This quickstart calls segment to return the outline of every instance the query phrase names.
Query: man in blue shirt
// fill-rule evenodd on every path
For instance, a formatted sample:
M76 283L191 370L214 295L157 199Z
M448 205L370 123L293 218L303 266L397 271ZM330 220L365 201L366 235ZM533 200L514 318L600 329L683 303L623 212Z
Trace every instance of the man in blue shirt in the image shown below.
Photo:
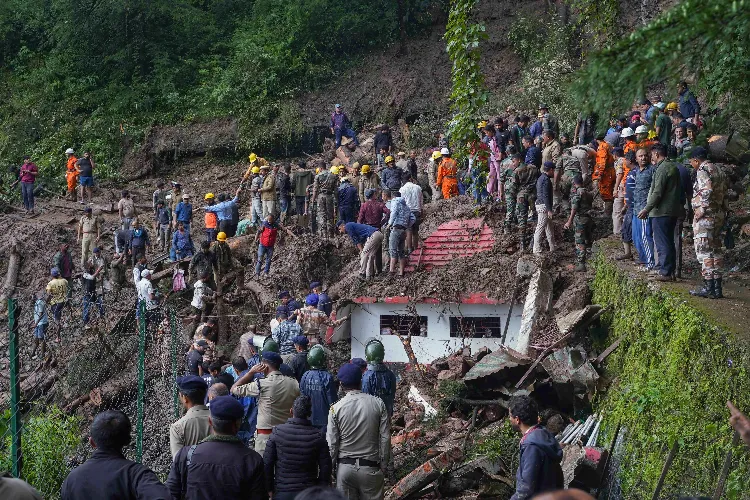
M678 101L680 113L686 120L692 118L696 126L699 122L700 106L694 94L690 91L686 82L682 81L678 84L677 88L679 95Z
M296 350L293 343L293 339L298 336L302 335L302 329L300 325L295 322L289 321L287 311L285 306L277 306L276 317L279 325L272 330L271 337L279 344L279 353L282 357L282 361L286 364L294 357Z
M390 273L394 273L397 261L399 268L398 276L403 276L407 257L405 249L405 244L406 232L414 223L416 219L403 198L398 191L392 193L394 197L392 201L390 218L388 224L390 228L389 242L390 264Z
M343 178L337 192L337 197L339 213L339 221L348 222L352 222L356 220L356 215L358 212L359 197L357 188L352 185L349 176Z
M311 398L312 404L312 425L318 428L325 436L330 408L337 401L338 383L326 369L326 356L324 348L319 345L314 345L309 351L307 357L309 368L303 375L300 381L300 393Z
M231 231L232 219L232 209L238 202L241 188L238 188L233 199L210 205L205 206L204 209L207 212L212 212L217 214L217 216L219 227L219 232L223 232L228 235Z
M383 235L376 227L352 222L346 223L339 221L339 231L343 234L345 233L349 235L353 243L360 251L360 269L359 278L365 279L375 275L376 269L376 255L381 249L383 239Z
M184 194L181 201L175 206L173 218L173 228L177 230L178 223L183 222L185 229L189 234L193 215L193 208L190 202L190 194Z
M526 151L524 163L528 165L532 164L540 168L542 164L542 153L541 149L534 144L534 140L532 136L528 135L523 137L522 141L524 150Z
M351 128L351 123L347 115L343 111L341 104L336 104L334 112L331 114L330 125L331 132L335 137L335 144L336 148L341 146L342 135L351 138L355 146L360 146L355 131Z

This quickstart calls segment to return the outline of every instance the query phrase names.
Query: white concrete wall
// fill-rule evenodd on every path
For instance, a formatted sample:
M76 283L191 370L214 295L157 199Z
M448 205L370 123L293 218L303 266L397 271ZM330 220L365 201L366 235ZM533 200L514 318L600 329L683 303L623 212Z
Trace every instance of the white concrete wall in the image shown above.
M500 338L481 338L473 339L451 338L449 320L451 316L472 316L491 317L498 316L502 318L501 326L504 330L508 312L508 305L464 304L434 304L419 303L415 306L418 314L427 317L427 337L412 336L412 348L419 363L428 364L438 358L445 356L467 345L475 352L485 346L494 351L500 346ZM351 313L352 357L365 358L364 346L369 338L377 338L382 341L386 349L386 362L410 362L400 338L392 335L380 335L380 315L409 315L406 305L378 303L375 304L361 304L354 307ZM520 328L522 307L517 304L514 308L508 333L509 337Z

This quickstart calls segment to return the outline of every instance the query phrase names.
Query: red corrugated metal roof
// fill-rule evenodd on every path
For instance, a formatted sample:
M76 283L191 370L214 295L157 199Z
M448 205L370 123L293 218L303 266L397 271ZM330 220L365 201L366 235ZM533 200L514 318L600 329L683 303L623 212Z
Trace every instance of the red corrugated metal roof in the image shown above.
M445 303L457 303L452 299L441 300L434 297L425 297L418 299L408 296L398 296L381 298L368 296L361 296L353 299L354 302L360 304L384 303L397 304L407 304L411 302L417 302L434 304ZM459 299L460 303L465 304L487 304L491 305L504 304L506 300L489 298L485 293L480 292L463 294Z
M443 224L422 243L422 247L411 254L407 263L406 272L415 271L418 263L428 271L433 267L446 265L457 258L469 256L492 249L494 245L494 236L491 228L487 225L482 223L482 219L471 219L467 220L455 220Z

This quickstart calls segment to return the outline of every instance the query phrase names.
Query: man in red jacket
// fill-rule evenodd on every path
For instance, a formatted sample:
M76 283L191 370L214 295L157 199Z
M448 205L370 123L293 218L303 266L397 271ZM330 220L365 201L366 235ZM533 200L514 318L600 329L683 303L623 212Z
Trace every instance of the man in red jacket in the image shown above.
M265 273L267 277L270 272L270 265L279 229L286 231L291 237L296 238L296 236L287 228L280 223L275 222L273 213L269 213L266 217L265 221L259 227L255 240L259 242L257 263L256 264L256 276L260 278L262 263L265 256Z

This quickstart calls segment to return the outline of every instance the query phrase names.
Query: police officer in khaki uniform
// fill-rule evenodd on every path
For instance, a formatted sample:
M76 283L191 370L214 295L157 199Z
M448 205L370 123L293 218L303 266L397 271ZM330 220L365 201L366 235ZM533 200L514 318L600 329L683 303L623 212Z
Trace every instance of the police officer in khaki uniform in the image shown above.
M232 386L231 393L238 397L258 397L258 411L255 441L255 451L263 455L268 440L274 427L284 423L288 420L294 401L300 394L298 381L294 378L283 375L279 370L282 364L281 356L276 352L266 350L262 351L262 362L254 366ZM264 378L256 379L256 374L264 374Z
M384 472L390 460L391 449L390 424L388 412L384 402L380 398L364 393L360 390L362 381L362 370L357 366L348 362L339 369L338 378L346 394L342 399L332 405L328 418L327 439L333 463L337 465L336 487L349 499L384 499Z
M209 435L210 429L208 418L210 413L204 403L207 390L207 384L200 376L189 375L177 378L180 402L187 411L184 416L170 426L170 449L173 459L183 447L197 444Z
M100 226L98 218L93 216L91 207L86 207L83 215L79 222L77 238L81 243L81 266L85 269L89 258L96 243L100 238Z

